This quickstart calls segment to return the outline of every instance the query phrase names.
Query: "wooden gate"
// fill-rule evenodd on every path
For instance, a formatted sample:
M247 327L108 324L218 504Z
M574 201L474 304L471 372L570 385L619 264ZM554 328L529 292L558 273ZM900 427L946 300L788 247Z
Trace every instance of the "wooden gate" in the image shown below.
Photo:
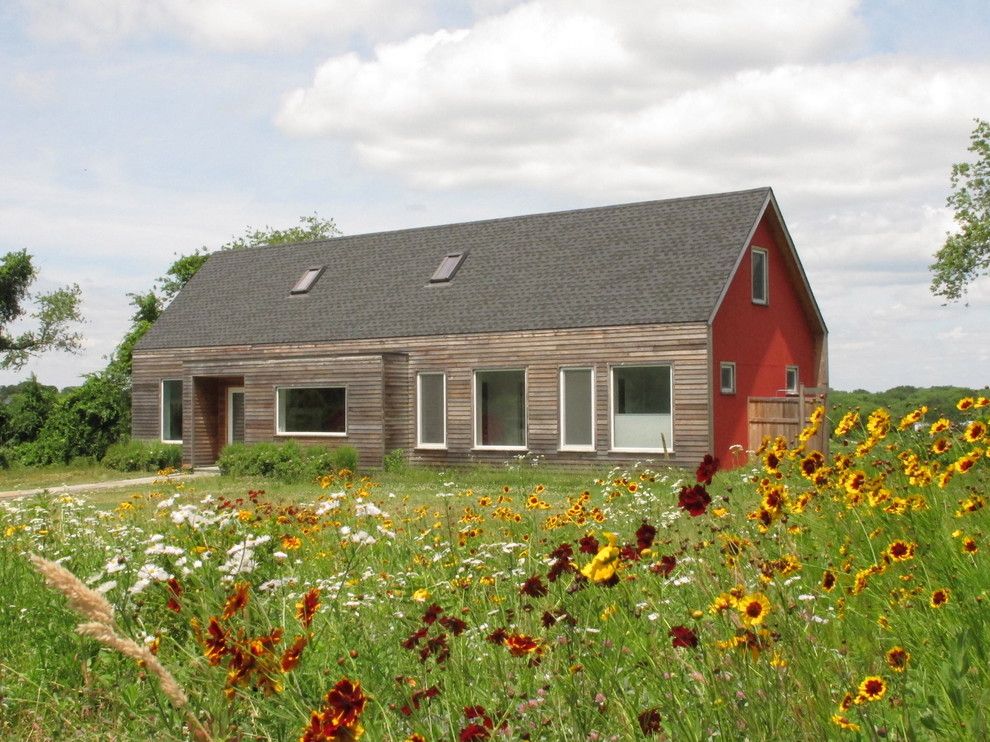
M793 447L798 436L807 423L807 419L816 407L826 404L826 396L822 391L802 388L799 394L786 397L749 397L748 403L749 450L757 450L767 436L772 439L782 435ZM823 420L818 432L808 441L807 448L817 450L828 456L829 433L827 420Z

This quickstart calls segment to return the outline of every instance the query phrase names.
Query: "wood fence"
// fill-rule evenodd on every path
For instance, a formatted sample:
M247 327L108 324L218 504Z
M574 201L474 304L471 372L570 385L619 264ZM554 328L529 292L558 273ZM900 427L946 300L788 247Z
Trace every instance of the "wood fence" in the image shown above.
M783 436L792 446L807 423L808 417L817 406L827 404L825 390L802 388L797 395L784 397L749 397L748 402L748 412L749 446L750 450L757 450L766 437L773 439L777 436ZM818 432L808 441L807 448L819 450L827 456L829 436L827 420L823 420Z

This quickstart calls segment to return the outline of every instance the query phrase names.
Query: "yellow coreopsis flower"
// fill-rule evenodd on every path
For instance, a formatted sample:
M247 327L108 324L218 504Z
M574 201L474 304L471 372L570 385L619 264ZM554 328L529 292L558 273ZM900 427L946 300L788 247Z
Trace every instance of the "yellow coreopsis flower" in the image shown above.
M581 573L589 580L600 583L609 581L614 577L619 558L619 550L616 545L616 535L612 533L604 533L609 545L601 547L593 559L581 569Z

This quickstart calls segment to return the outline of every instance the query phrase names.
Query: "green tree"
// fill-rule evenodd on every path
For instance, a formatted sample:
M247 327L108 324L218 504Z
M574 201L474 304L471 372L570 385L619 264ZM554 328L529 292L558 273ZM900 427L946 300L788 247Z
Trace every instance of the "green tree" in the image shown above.
M30 296L29 289L37 276L31 257L26 250L6 253L0 260L0 368L21 368L31 356L49 350L79 351L82 335L71 330L71 324L81 321L79 310L80 292L78 285L63 287L51 292ZM29 315L36 320L37 326L15 335L9 325L29 313L26 304L29 299L33 299L34 309Z
M315 212L313 215L300 217L298 225L284 229L278 229L267 226L262 229L247 227L243 235L233 238L219 247L218 251L303 242L333 238L341 234L333 220L322 219ZM206 261L211 251L205 246L190 254L181 256L171 265L164 276L157 281L160 290L162 304L167 305Z
M30 378L19 385L19 391L13 395L5 406L5 428L0 435L0 445L15 445L35 439L56 402L58 391L55 387L40 384L32 373Z
M935 262L930 266L933 276L931 283L931 293L954 302L965 296L969 284L980 276L990 273L990 122L976 118L976 125L970 137L969 151L975 155L975 162L964 162L953 165L951 176L952 191L947 198L947 205L953 209L959 232L947 234L947 240L935 256Z

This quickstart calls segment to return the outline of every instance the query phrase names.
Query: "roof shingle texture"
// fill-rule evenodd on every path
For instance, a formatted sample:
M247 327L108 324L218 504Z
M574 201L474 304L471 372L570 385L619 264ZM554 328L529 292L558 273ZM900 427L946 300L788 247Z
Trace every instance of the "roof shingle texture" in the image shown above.
M218 252L210 256L136 347L143 349L282 343L696 321L708 320L771 191L762 189L343 237L323 241ZM428 281L446 254L466 250L467 256L451 282L433 285ZM289 292L306 269L317 265L327 268L308 294L291 297Z

